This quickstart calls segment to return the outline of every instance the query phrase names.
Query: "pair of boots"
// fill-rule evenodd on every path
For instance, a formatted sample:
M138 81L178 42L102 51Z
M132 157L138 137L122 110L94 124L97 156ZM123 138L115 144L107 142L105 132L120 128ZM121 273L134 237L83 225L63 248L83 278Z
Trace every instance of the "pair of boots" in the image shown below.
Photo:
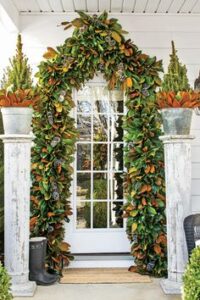
M30 281L34 281L39 285L50 285L58 281L59 277L57 274L51 274L46 271L45 266L46 249L47 245L47 239L44 237L37 237L35 238L31 238L30 241L29 265L29 279Z

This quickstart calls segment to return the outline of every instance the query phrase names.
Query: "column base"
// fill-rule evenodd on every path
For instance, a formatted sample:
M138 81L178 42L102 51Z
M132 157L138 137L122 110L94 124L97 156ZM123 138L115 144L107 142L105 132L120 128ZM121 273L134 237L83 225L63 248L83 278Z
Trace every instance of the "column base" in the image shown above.
M32 281L28 281L27 283L16 284L12 284L11 289L12 294L15 298L17 296L24 297L31 297L33 296L35 292L37 287L36 283Z
M167 279L162 279L160 282L160 284L164 293L166 294L170 294L174 295L172 294L178 295L182 294L182 284L183 283L174 281Z

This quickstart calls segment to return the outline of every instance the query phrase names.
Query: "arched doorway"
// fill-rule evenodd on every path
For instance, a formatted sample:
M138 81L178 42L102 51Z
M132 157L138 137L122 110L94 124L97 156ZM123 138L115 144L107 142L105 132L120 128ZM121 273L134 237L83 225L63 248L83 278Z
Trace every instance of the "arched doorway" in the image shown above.
M70 184L74 171L71 165L73 160L77 133L71 111L74 107L72 92L81 88L99 72L102 73L110 91L118 89L124 92L127 96L126 105L127 110L123 125L126 131L124 138L126 145L123 149L125 154L125 165L127 169L124 185L126 192L126 203L124 207L124 216L127 220L126 232L132 244L131 251L139 268L146 272L149 271L161 275L165 273L166 267L166 244L162 237L166 234L165 219L163 153L159 137L161 133L159 116L155 107L155 90L161 83L158 72L162 70L161 62L142 53L131 41L125 39L123 29L115 18L108 19L106 11L99 16L89 16L82 12L78 12L80 16L71 22L62 22L66 29L75 25L74 34L55 50L49 47L44 56L47 60L40 63L38 76L41 93L41 104L34 120L35 145L33 154L32 222L34 235L46 235L48 240L49 264L61 269L63 260L68 263L70 259L70 245L64 241L64 221L69 222L72 213L70 205ZM100 203L106 202L98 198ZM105 181L105 175L101 183ZM150 271L149 265L153 266Z

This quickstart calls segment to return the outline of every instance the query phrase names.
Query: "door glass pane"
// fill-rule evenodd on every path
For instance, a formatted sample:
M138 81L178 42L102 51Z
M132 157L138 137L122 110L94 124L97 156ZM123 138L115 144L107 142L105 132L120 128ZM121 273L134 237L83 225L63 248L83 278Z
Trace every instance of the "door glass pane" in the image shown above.
M114 113L123 113L124 111L124 102L123 97L124 99L124 95L123 91L117 90L113 90L115 91L110 91L110 99L111 107L111 111L112 115Z
M82 229L86 228L90 228L91 222L91 206L90 202L77 202L77 206L76 204L77 209L77 213L76 228Z
M105 87L101 86L87 86L78 92L76 102L77 128L79 132L79 137L77 143L76 166L76 209L77 213L76 228L123 228L123 220L121 217L121 208L123 201L123 146L123 135L122 120L124 109L123 92L118 90L110 91Z
M113 154L112 152L110 156L111 157L113 158L112 166L112 169L116 171L123 171L124 167L123 158L123 146L124 148L123 144L119 143L115 143L114 145L113 143L113 149L111 147L111 150L113 150Z
M96 170L107 170L107 165L108 145L103 143L99 144L94 144L93 147L93 169Z
M86 113L91 113L91 102L89 101L77 101L77 112Z
M113 200L118 200L118 199L122 200L124 198L123 195L123 173L113 173L112 176L110 183L110 198Z
M93 205L93 228L107 228L107 202L94 202Z
M91 145L89 144L78 144L77 147L77 170L90 170L91 168Z
M80 138L78 139L86 141L88 140L91 140L91 117L87 115L77 115L77 127L79 134Z
M99 200L103 199L107 199L107 173L97 173L93 174L93 199L99 199Z
M94 113L96 113L105 114L109 112L110 104L108 100L108 99L104 100L99 100L95 101L94 108Z
M99 142L104 141L108 141L108 117L105 115L95 115L93 118L93 140Z
M119 141L123 142L123 127L122 129L123 121L123 116L119 115L114 115L113 117L112 115L111 130L111 140L114 141Z
M122 216L123 212L122 206L123 208L123 202L110 202L109 210L110 218L110 225L108 225L112 228L123 228L123 220Z
M91 174L89 173L77 173L77 199L80 200L86 200L91 199Z

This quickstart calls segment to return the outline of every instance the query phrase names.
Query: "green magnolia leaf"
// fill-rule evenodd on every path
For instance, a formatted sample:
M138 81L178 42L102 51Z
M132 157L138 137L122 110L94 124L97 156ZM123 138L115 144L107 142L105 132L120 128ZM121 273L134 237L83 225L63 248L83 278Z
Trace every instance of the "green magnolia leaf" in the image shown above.
M78 28L82 27L84 24L81 18L77 18L75 19L71 22L73 26L77 27Z
M152 207L148 207L148 212L153 215L156 215L157 214L156 210Z
M134 210L130 212L130 216L133 217L137 216L138 212L138 210Z

